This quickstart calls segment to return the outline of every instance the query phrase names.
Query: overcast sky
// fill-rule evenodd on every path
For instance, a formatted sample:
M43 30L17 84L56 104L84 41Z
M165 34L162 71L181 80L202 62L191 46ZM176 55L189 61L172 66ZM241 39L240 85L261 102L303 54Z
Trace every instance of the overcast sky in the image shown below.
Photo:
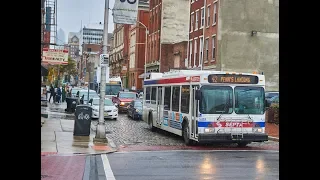
M65 33L65 41L67 41L69 31L70 32L79 32L81 25L81 20L83 25L90 23L95 23L104 22L104 14L105 0L57 0L57 29L63 29ZM109 15L108 32L113 32L113 23L112 12L113 11L109 10ZM114 0L109 0L109 8L112 9L114 5Z

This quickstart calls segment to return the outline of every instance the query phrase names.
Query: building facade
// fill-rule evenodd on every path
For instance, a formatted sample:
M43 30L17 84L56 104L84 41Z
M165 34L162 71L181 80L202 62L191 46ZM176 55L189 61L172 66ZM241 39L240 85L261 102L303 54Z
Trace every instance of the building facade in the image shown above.
M188 42L189 30L188 32L189 22L189 16L184 16L181 14L189 14L189 7L190 5L188 0L150 0L149 13L149 26L148 47L148 51L146 69L147 72L167 72L170 68L174 68L174 66L171 67L172 61L174 61L174 57L173 54L178 53L173 51L173 45L177 44L176 47L185 47L178 44L184 42ZM184 68L185 63L182 63L180 68ZM172 58L168 60L168 56L172 56Z
M80 52L79 45L79 37L78 33L70 32L68 36L68 42L69 52L69 56L70 56L72 60L77 60L77 58L79 55L79 50Z
M190 17L190 29L188 51L188 60L189 68L199 67L205 69L225 71L244 72L250 73L255 72L264 74L266 78L266 91L278 91L279 83L279 0L257 0L253 1L243 0L200 0L196 1L190 0L191 9ZM203 35L195 36L194 31L199 24L204 25L203 30ZM201 5L198 16L192 17ZM201 12L201 8L204 9L204 19ZM196 23L196 18L201 19L201 22ZM203 5L198 4L203 1ZM202 23L202 18L205 21Z
M146 26L148 30L149 22L149 3L141 4L141 1L139 5L139 6L137 19L138 23L134 25L131 25L130 30L130 38L129 57L128 86L129 89L136 90L142 89L142 79L138 76L144 73L144 68L146 52L145 50L146 46L146 29L144 26Z
M129 31L130 25L124 24L116 24L114 25L113 38L113 42L112 49L110 49L109 59L110 63L109 66L111 74L111 76L120 76L122 80L124 87L127 87L127 73L129 54Z
M84 44L91 44L100 45L103 39L103 25L100 21L100 23L95 23L89 24L85 26L82 28L81 29L79 33L80 34L79 40L80 48L79 46L80 52L79 54L82 55Z

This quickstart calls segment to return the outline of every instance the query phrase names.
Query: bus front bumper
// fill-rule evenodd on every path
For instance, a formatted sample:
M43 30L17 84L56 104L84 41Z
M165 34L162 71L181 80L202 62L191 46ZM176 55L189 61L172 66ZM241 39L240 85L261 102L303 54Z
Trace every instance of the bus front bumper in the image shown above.
M257 142L261 142L268 141L268 135L266 134L256 134L252 133L248 134L243 134L243 136L240 134L236 135L238 134L225 133L227 134L199 134L198 137L198 141L201 142L207 143L218 142Z

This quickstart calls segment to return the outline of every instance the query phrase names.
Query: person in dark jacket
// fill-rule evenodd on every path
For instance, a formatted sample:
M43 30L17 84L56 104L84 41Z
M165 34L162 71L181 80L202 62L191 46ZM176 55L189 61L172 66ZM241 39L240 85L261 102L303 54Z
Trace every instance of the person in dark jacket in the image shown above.
M57 103L60 103L62 93L61 88L58 87L57 89L57 93L56 98Z
M54 98L54 89L53 85L51 85L49 91L50 91L49 104L52 96L53 98L53 103L55 101Z

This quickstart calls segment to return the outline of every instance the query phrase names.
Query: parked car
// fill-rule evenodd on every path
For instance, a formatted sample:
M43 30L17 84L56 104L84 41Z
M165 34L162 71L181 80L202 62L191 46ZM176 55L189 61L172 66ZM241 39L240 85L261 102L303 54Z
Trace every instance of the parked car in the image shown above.
M279 102L279 96L275 96L271 98L270 101L270 106L275 105L277 104L278 106Z
M79 87L74 87L73 89L72 87L71 93L73 97L76 97L76 93L79 91L82 91L84 89Z
M116 104L118 106L119 110L119 112L125 112L127 111L127 107L131 101L137 99L137 94L135 92L122 91L118 92L118 93L116 97L112 97L112 102Z
M265 95L266 103L266 107L270 107L271 101L270 102L271 98L272 98L276 96L279 96L279 92L266 92Z
M138 99L132 101L131 102L127 107L127 116L132 118L134 120L141 120L142 116L142 100Z
M117 120L118 116L118 109L113 103L111 99L107 98L106 97L104 104L104 118L107 119L112 119ZM89 100L89 105L91 105L92 109L92 118L99 118L99 106L100 98L93 98Z
M79 93L80 101L82 102L83 100L83 103L79 103L82 104L87 104L88 98L88 90L80 90ZM89 90L89 99L98 98L99 98L99 96L96 91L92 90Z

